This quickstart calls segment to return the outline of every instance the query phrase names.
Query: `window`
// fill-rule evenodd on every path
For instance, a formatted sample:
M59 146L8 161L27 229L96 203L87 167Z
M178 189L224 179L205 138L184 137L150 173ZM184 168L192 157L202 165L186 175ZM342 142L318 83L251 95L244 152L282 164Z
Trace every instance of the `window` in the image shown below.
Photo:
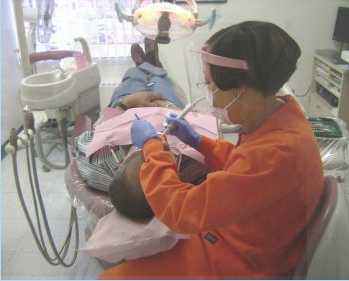
M144 38L133 26L131 22L119 22L114 8L115 0L39 0L35 4L33 0L23 0L23 6L27 5L39 8L39 19L37 27L36 40L36 51L44 51L57 49L64 50L79 49L79 47L73 38L84 37L88 44L93 58L113 58L130 56L130 45L135 42L142 43ZM44 12L40 12L40 10L46 11L44 5L49 5L49 3L54 5L52 20L52 28L43 28L42 20ZM121 0L125 13L131 14L135 1L133 0ZM49 42L39 42L44 32L51 34ZM145 0L144 3L150 3L153 1Z

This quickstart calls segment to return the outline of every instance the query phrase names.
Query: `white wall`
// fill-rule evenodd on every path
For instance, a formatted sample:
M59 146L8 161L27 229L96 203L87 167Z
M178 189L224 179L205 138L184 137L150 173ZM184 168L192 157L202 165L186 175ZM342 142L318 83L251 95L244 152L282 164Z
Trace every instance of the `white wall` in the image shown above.
M16 57L16 53L15 49L19 49L17 43L15 22L13 18L13 9L12 0L3 0L1 3L1 144L3 145L9 137L9 133L12 128L18 129L23 124L22 119L20 100L19 92L20 82L22 78L22 72L19 66L19 62Z
M170 74L177 82L181 83L183 88L188 91L183 54L183 44L187 44L192 41L197 42L204 42L212 34L216 31L224 27L246 20L260 20L273 22L288 32L298 43L302 50L302 55L299 61L298 68L290 80L289 83L296 95L301 95L305 93L310 85L313 53L317 49L335 49L339 50L339 44L331 40L338 6L344 6L349 7L349 0L228 0L226 4L216 4L218 16L214 29L210 31L205 27L198 28L196 32L190 37L165 45L160 45L160 54ZM212 4L198 4L199 15L203 16L208 15ZM308 100L308 96L300 100L306 108Z

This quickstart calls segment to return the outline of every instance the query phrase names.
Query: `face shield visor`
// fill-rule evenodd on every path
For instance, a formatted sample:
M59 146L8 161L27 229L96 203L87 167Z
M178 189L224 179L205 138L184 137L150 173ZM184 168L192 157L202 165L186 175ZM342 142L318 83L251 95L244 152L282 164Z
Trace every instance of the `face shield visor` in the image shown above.
M204 65L200 56L196 53L192 52L192 50L197 49L203 44L199 43L195 43L191 42L183 49L184 53L184 57L185 65L187 80L189 88L189 102L192 103L200 98L205 97L205 91L206 87L204 71ZM204 99L196 105L191 111L197 112L208 113L208 107L207 103Z
M244 60L231 58L215 55L206 51L205 48L198 48L192 43L185 48L185 57L187 77L190 91L190 97L191 103L203 96L208 96L207 91L208 91L205 76L205 64L209 64L231 68L247 70L248 68L247 62ZM200 112L210 112L213 110L210 107L209 103L204 101L196 105L196 110Z

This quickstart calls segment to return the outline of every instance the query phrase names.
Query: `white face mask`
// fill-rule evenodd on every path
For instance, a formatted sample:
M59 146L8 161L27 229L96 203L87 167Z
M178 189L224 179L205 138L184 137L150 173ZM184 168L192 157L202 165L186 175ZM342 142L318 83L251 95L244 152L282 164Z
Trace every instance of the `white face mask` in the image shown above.
M206 98L209 106L209 110L213 115L227 124L231 124L229 125L235 124L229 119L227 108L237 100L241 95L241 94L235 98L226 106L224 108L214 107L213 102L213 95L219 90L218 88L213 91L213 92L207 89L206 94Z

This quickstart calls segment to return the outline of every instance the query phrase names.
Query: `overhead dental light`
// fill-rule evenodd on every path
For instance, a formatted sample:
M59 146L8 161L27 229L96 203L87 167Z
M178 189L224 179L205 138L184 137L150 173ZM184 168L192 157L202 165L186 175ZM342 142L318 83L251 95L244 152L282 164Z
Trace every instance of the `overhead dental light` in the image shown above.
M213 8L211 12L211 18L204 20L199 20L198 15L197 6L195 0L184 0L189 6L191 10L187 10L175 4L167 2L161 2L140 6L144 0L137 0L133 11L133 15L127 15L123 13L117 1L115 6L119 21L121 22L125 20L132 23L138 31L144 35L144 36L157 41L158 43L167 44L174 40L186 37L193 33L196 28L208 24L209 28L213 27L216 16L216 10Z

